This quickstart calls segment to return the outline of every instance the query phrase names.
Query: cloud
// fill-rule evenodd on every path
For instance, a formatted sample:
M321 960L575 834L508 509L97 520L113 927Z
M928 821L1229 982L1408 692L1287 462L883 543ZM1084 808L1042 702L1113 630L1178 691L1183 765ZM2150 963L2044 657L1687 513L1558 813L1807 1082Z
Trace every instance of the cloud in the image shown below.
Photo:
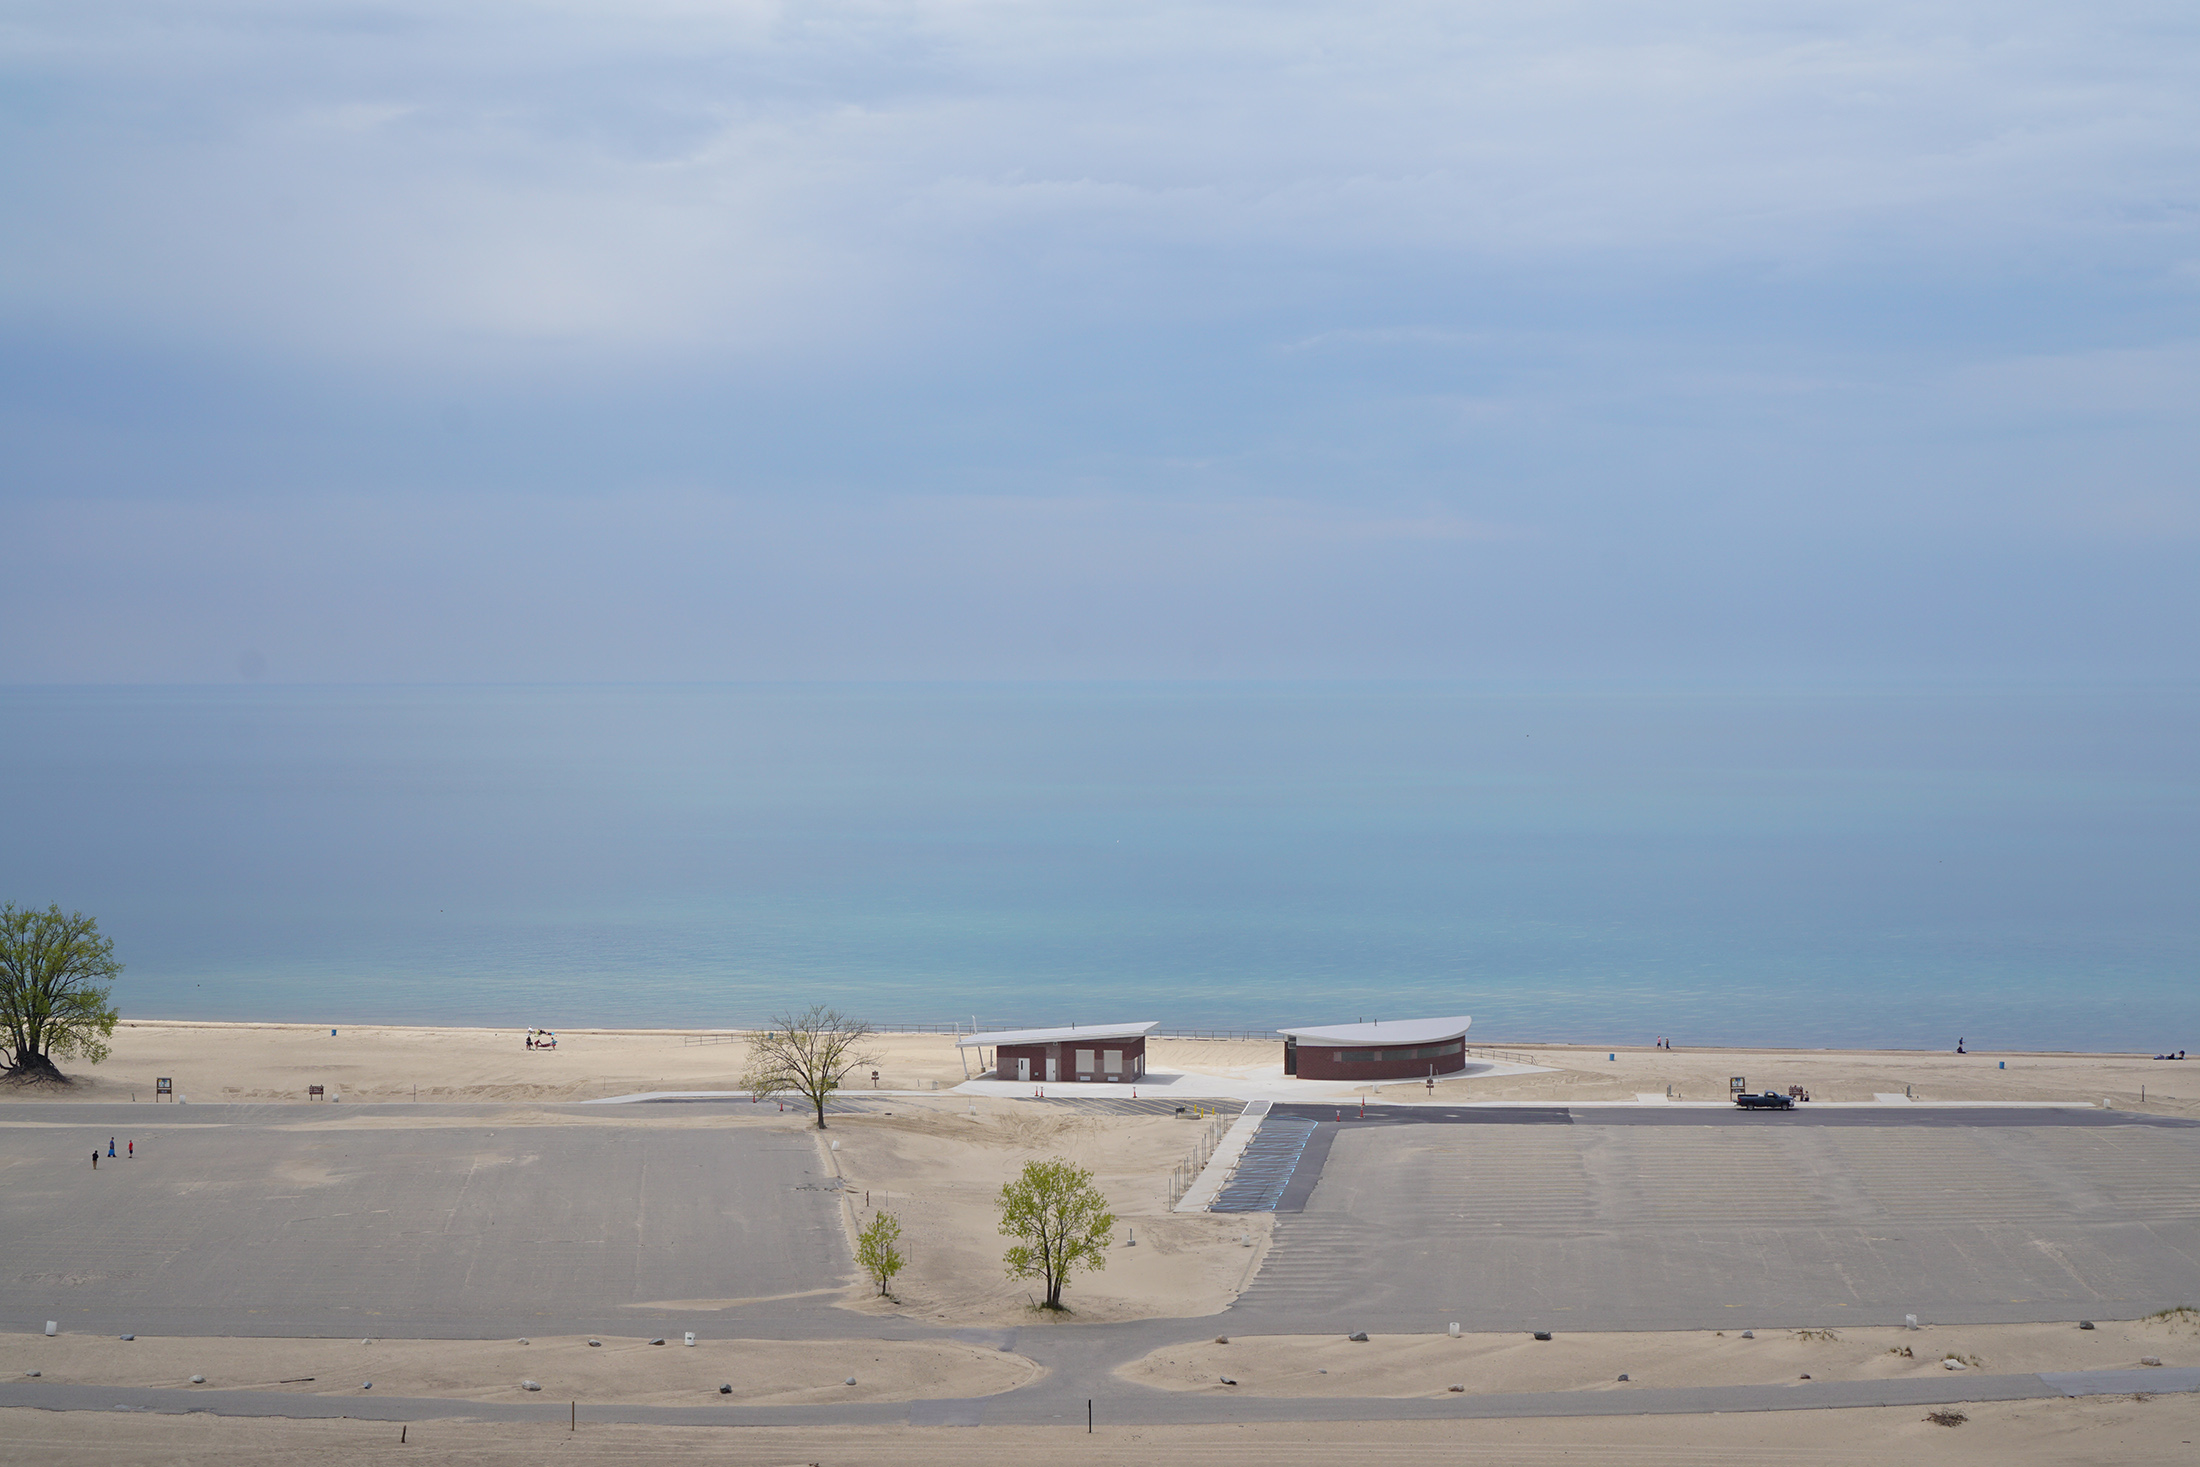
M1634 6L1608 2L1507 12L1416 4L1162 7L982 3L675 6L384 3L313 14L260 5L45 7L18 13L5 60L41 104L16 113L9 183L19 207L5 247L15 311L152 322L306 354L372 352L435 367L502 342L520 356L565 340L595 351L777 353L934 327L940 299L967 306L1095 286L1115 309L1171 309L1214 268L1253 276L1271 296L1305 269L1394 270L1433 253L1471 269L1515 269L1563 260L1635 277L1740 261L1769 269L2025 270L2043 249L2146 250L2146 235L2190 234L2190 217L2135 225L2132 207L2190 194L2200 121L2178 32L2135 47L2051 6ZM2173 12L2126 6L2127 29Z
M33 0L0 33L0 513L29 568L0 604L39 635L0 661L0 676L226 677L254 649L272 677L718 676L790 668L889 673L1421 671L1791 657L1850 665L1924 658L2189 668L2190 575L2154 552L2190 533L2200 104L2189 83L2200 38L2169 4L1581 2L1552 6L824 0L815 4L361 0L317 9L257 0ZM1915 633L1960 582L1962 637ZM1911 620L1857 610L1853 587L1886 584Z

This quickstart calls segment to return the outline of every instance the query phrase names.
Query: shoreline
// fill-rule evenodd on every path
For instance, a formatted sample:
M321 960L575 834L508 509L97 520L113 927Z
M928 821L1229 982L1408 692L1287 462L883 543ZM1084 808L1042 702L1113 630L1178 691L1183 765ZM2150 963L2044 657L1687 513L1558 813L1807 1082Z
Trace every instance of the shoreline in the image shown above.
M1588 1055L1611 1052L1657 1054L1878 1055L1902 1057L2086 1059L2156 1061L2145 1051L1969 1048L1960 1056L1952 1050L1908 1048L1896 1046L1677 1044L1667 1051L1642 1042L1599 1043L1514 1039L1472 1040L1468 1050L1516 1050ZM212 1020L126 1016L116 1027L254 1031L258 1030L314 1032L331 1027L386 1032L500 1034L526 1032L527 1025L442 1024L389 1021L316 1022L277 1020ZM558 1035L726 1038L758 1031L741 1027L701 1027L577 1025L554 1030ZM870 1032L881 1037L955 1037L954 1032L938 1027L879 1025ZM1205 1036L1229 1031L1188 1026L1180 1031L1157 1029L1150 1037L1158 1040L1209 1042ZM1266 1043L1264 1038L1211 1041Z

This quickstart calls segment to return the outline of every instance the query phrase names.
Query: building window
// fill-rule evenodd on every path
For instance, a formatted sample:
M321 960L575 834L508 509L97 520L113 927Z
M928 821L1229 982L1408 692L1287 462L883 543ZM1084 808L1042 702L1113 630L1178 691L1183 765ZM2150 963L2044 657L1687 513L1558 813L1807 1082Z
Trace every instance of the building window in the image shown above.
M1075 1052L1076 1062L1076 1070L1080 1077L1090 1076L1094 1069L1094 1051L1089 1049L1079 1049Z
M1354 1064L1432 1059L1462 1052L1464 1040L1410 1049L1383 1050L1379 1049L1336 1051L1339 1063Z
M1108 1050L1103 1052L1104 1072L1111 1076L1119 1076L1122 1072L1122 1053L1118 1050Z

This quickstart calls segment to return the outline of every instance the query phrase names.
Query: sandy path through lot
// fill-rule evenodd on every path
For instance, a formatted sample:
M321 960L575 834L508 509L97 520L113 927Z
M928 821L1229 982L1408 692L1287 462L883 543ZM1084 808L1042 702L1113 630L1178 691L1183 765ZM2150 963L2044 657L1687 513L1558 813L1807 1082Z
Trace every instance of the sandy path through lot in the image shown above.
M1030 1324L1071 1323L1032 1309L1035 1284L1006 1277L1001 1256L1011 1241L998 1233L999 1191L1029 1161L1059 1157L1091 1171L1119 1218L1104 1270L1076 1273L1064 1297L1076 1323L1209 1314L1224 1310L1253 1277L1265 1255L1273 1218L1170 1213L1166 1180L1201 1127L1169 1116L1092 1116L1061 1108L992 1101L957 1108L925 1100L892 1115L836 1118L829 1133L841 1149L831 1154L849 1188L844 1197L850 1236L884 1209L901 1221L909 1268L895 1280L893 1301L859 1285L847 1298L856 1309L940 1321Z

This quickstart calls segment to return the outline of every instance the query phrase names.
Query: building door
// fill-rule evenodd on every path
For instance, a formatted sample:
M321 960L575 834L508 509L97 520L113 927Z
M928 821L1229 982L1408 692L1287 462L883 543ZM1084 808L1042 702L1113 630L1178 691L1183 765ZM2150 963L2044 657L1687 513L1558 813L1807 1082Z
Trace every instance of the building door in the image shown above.
M1057 1056L1049 1055L1046 1060L1046 1080L1051 1083L1059 1080L1059 1060Z
M1031 1059L1027 1056L1020 1056L1016 1058L1017 1074L1017 1080L1027 1083L1031 1078Z

